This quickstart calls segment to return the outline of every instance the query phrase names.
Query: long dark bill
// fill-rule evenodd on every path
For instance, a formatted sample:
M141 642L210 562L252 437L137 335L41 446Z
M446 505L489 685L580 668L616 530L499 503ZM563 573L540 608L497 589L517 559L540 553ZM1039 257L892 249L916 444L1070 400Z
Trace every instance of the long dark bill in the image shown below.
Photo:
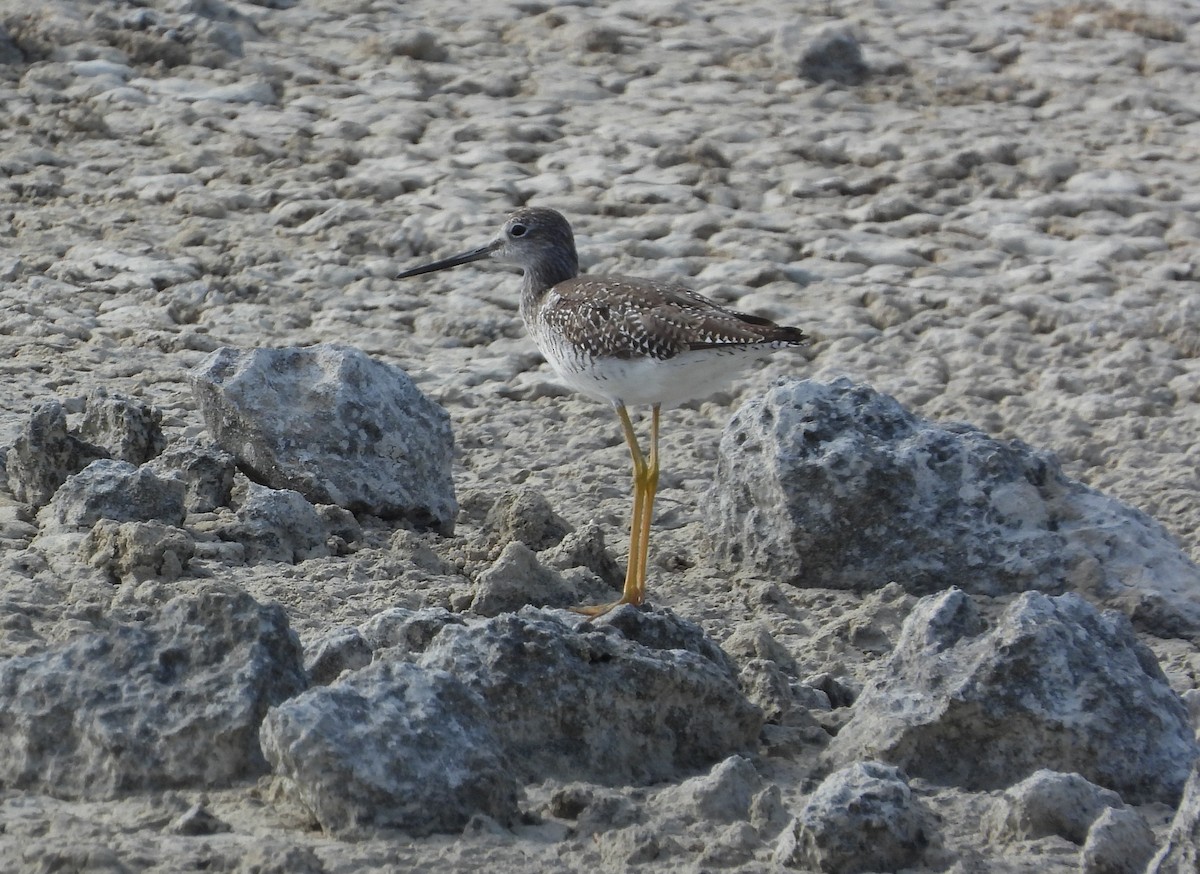
M395 278L404 278L438 271L487 258L501 245L501 241L493 241L485 246L463 253L398 273Z

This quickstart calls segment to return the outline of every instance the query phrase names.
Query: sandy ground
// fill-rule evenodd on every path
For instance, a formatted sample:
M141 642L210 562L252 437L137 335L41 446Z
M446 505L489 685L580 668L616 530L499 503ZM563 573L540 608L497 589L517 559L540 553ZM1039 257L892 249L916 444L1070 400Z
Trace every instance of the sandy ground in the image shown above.
M807 15L769 2L468 3L314 0L284 10L246 3L7 3L0 4L10 40L0 81L0 446L13 440L36 402L57 397L77 414L87 393L101 387L160 407L170 441L204 430L186 376L213 348L347 343L403 368L452 415L459 501L468 508L507 484L533 485L572 526L598 520L622 561L629 490L627 455L611 411L559 389L519 323L516 276L489 266L401 282L388 278L404 265L483 243L507 210L526 203L558 208L574 222L584 269L677 279L724 302L803 328L817 339L805 352L780 354L708 399L668 413L663 432L664 469L652 548L651 599L699 623L718 641L765 614L761 582L714 571L699 510L722 428L738 405L782 375L851 376L935 420L961 420L1057 453L1069 475L1154 515L1199 559L1196 433L1200 427L1200 97L1200 7L1190 3L984 3L815 4ZM549 818L511 832L343 843L322 836L264 782L210 794L166 793L96 804L5 792L0 850L7 870L328 870L621 870L632 856L623 838L581 840ZM391 529L370 523L355 552L291 566L196 560L192 573L228 580L283 606L304 642L393 606L453 605L467 583L422 578L391 545ZM117 599L87 572L51 573L30 544L37 526L27 509L0 491L3 609L32 615L35 638L0 637L5 654L30 651L87 630L90 607ZM858 648L830 629L861 608L887 641L904 615L854 595L789 590L800 619L771 621L804 675L825 671L860 681L884 652ZM1047 839L1014 849L990 847L975 825L988 795L919 786L942 820L942 845L928 860L929 870L1078 871L1077 849ZM850 27L871 70L862 84L813 83L797 73L805 47L827 26ZM1149 639L1178 692L1197 687L1200 653L1187 642ZM761 766L793 809L811 789L811 756ZM198 800L234 830L203 838L177 835L162 826ZM704 847L687 846L655 864L666 870L704 870ZM762 871L771 856L767 845L733 867ZM530 787L526 805L536 813L554 787ZM1160 832L1171 811L1148 807L1145 816ZM458 537L471 537L481 520L464 515Z

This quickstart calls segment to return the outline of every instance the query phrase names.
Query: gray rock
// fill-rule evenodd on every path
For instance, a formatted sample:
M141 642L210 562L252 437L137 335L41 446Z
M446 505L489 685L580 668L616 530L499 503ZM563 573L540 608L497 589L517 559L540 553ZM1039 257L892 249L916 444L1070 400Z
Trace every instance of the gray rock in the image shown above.
M86 400L85 412L79 431L81 437L106 449L110 457L136 465L140 465L159 455L165 447L166 443L161 427L162 413L156 408L136 400L117 395L110 395L102 389L91 393Z
M519 542L536 552L558 545L570 531L570 527L553 509L542 492L530 487L518 487L501 493L485 518L484 526L499 547L503 547L513 541Z
M262 748L276 773L286 777L299 800L311 811L323 829L337 835L358 836L377 828L400 828L414 834L461 830L472 817L480 812L507 824L517 815L517 784L479 697L451 675L405 662L379 661L330 685L312 690L271 710L261 727Z
M102 458L91 463L83 470L68 477L39 515L43 531L86 531L102 519L118 522L141 522L156 521L175 527L182 525L184 518L184 484L172 478L160 478L149 468L135 466L127 462Z
M751 761L741 756L732 756L716 764L707 774L688 779L663 791L657 800L660 807L676 814L683 814L688 820L720 823L730 823L748 819L754 798L763 790L763 781Z
M1159 849L1146 869L1146 874L1191 874L1200 869L1200 766L1195 766L1192 771L1184 790L1182 799L1173 819L1165 842Z
M1075 594L1051 597L1038 593L1023 593L986 631L970 597L958 589L922 599L907 618L894 652L854 705L853 716L831 743L827 754L838 764L876 756L932 781L974 789L1001 788L1040 768L1076 772L1133 802L1176 800L1198 751L1181 699L1172 691L1151 652L1138 641L1128 620L1112 610L1101 613ZM986 757L962 754L967 749L987 749Z
M89 565L105 572L113 582L156 580L169 583L182 576L195 552L195 539L185 530L156 521L142 522L117 522L102 518L93 527L81 546L81 555Z
M24 63L26 59L24 53L12 39L5 27L0 27L0 63L7 67L16 67Z
M466 624L464 618L443 608L428 608L413 610L397 607L376 614L360 626L359 630L372 651L393 647L407 653L421 653L445 626Z
M626 794L592 784L568 783L553 790L546 806L546 812L552 816L576 821L575 833L585 836L591 836L614 829L626 827L638 821L641 813L638 808Z
M329 534L324 521L315 507L298 492L287 489L272 489L248 482L245 496L236 510L236 521L224 533L225 537L243 544L247 562L274 561L294 563L331 554L326 542Z
M722 649L732 657L745 660L754 659L761 659L773 661L783 670L795 674L798 668L795 660L785 647L775 639L765 621L741 622L731 635L722 643Z
M722 648L698 625L677 615L668 608L640 609L625 605L579 627L581 631L592 627L619 632L622 637L653 650L683 650L694 654L718 666L730 677L737 677L737 667Z
M308 348L239 350L226 347L213 352L192 375L192 387L209 430L217 444L234 455L253 478L274 488L296 490L315 503L331 504L388 519L403 519L417 526L451 534L457 509L451 477L452 436L447 412L422 394L402 370L373 360L354 348L321 345Z
M650 863L660 866L666 861L679 856L683 849L680 840L673 835L663 833L654 825L640 823L601 836L598 840L601 870L624 871L631 870L632 866Z
M353 551L354 545L361 545L363 541L363 529L358 520L349 510L333 505L322 505L314 508L326 534L325 546L330 553L340 555Z
M389 554L398 560L411 566L434 575L447 576L457 576L462 574L462 567L457 563L442 556L432 547L441 539L435 534L427 532L421 534L405 528L397 528L393 532L389 542Z
M1116 809L1107 807L1092 825L1080 854L1081 869L1084 874L1143 874L1155 851L1155 840L1154 833L1140 814L1131 808Z
M356 627L338 629L326 635L305 648L304 659L306 672L310 685L326 685L338 679L344 672L357 670L371 663L373 650Z
M472 612L485 616L495 616L501 613L515 611L526 605L558 607L567 607L580 604L593 594L586 586L574 584L563 575L542 565L535 554L520 540L509 542L493 565L485 570L476 581L475 593L470 608Z
M196 440L190 440L183 443L170 446L149 463L149 467L160 475L171 475L181 479L185 485L185 505L189 512L205 513L229 505L236 471L236 460L233 455L213 445Z
M782 792L779 785L773 783L768 785L753 797L748 814L749 824L758 832L764 836L774 837L779 835L792 818L783 801Z
M763 841L752 825L744 821L730 824L705 834L698 860L698 869L709 870L713 868L732 868L750 862L762 848Z
M594 520L589 520L577 529L566 534L559 543L543 551L537 558L546 566L561 570L576 568L586 568L610 586L618 589L623 583L625 572L607 548L602 527Z
M107 451L84 440L69 431L65 409L58 401L48 401L36 405L6 455L5 465L9 487L17 499L30 504L36 509L44 507L69 476L82 470L93 461L107 457Z
M300 647L279 606L262 606L244 592L211 588L172 599L150 620L80 637L36 655L0 661L0 732L7 740L0 748L0 781L9 788L26 789L68 798L109 798L130 791L227 786L267 771L258 742L258 727L268 708L305 689Z
M1040 769L1005 791L984 818L983 831L989 840L1004 842L1030 840L1055 835L1079 845L1084 843L1094 822L1108 808L1124 808L1124 803L1117 793L1101 787L1074 773L1069 774Z
M858 40L850 29L836 25L823 28L813 35L802 51L799 63L800 76L815 82L831 81L851 85L859 84L866 79L869 69L863 58L862 51Z
M1055 460L1016 441L997 441L966 425L938 425L912 415L891 398L843 379L827 384L787 379L739 409L722 436L713 497L703 505L710 528L727 533L716 541L718 559L742 572L805 586L869 591L895 580L911 592L926 593L956 585L973 592L992 594L1037 589L1058 593L1069 587L1136 615L1159 608L1160 635L1200 629L1200 572L1161 526L1142 513L1065 478Z
M547 614L527 608L519 614L506 614L477 624L444 627L417 662L423 666L452 672L482 697L492 726L522 779L585 779L605 784L646 783L668 779L755 745L763 714L740 693L729 665L678 647L659 649L629 639L614 629L594 630L586 623L575 631ZM663 629L676 621L667 614L646 621L660 640L683 639L690 633L682 628L672 636Z
M818 695L823 695L828 706L832 708L842 708L852 706L861 692L860 686L849 678L841 677L836 677L826 671L803 678L801 689L808 688Z
M781 724L792 709L793 697L789 681L775 662L765 659L750 659L744 663L739 676L739 685L748 699L761 709L767 722L774 724Z
M780 864L835 874L854 874L870 871L894 871L917 864L928 843L928 828L922 808L913 797L905 775L895 767L869 761L854 764L831 774L822 781L793 822L785 829L776 846L775 861Z

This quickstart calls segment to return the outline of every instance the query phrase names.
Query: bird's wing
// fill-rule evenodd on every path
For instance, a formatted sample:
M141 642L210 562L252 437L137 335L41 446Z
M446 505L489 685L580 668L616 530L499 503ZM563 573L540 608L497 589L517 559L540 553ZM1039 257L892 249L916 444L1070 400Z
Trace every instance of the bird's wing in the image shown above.
M804 334L799 329L778 325L766 319L729 310L690 289L617 276L581 277L555 286L548 295L542 317L573 344L598 357L630 358L647 356L666 359L694 349L765 344L797 345L804 342Z

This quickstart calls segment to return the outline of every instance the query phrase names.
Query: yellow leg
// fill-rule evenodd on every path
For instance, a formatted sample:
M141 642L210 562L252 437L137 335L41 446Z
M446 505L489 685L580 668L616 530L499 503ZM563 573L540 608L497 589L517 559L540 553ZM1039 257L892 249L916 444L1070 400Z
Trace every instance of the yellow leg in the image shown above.
M652 409L650 448L649 456L642 469L641 506L635 509L635 513L641 510L636 522L640 529L638 543L639 553L637 574L635 578L637 587L633 603L640 604L644 601L648 566L648 548L659 474L658 440L659 436L660 406L655 404Z
M636 596L639 589L644 589L644 570L641 566L641 557L644 553L643 541L642 518L645 499L644 483L647 465L639 445L632 423L625 407L620 405L615 409L620 419L626 442L630 450L633 467L633 503L630 526L630 542L626 576L623 588L622 598L612 606L622 603L640 604L642 599Z
M633 506L631 516L629 556L625 581L621 598L611 603L573 608L577 612L591 616L600 616L623 604L641 605L645 596L649 534L658 479L658 439L660 408L655 404L652 414L650 460L642 454L628 411L623 405L616 405L616 411L621 423L625 440L630 450L633 466Z

